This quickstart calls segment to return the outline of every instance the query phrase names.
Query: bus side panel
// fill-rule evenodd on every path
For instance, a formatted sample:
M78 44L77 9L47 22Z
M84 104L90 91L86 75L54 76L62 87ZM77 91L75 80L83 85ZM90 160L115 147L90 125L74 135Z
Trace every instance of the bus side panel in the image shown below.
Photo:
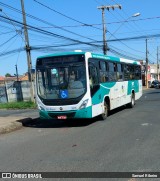
M110 99L111 103L110 110L114 109L115 108L119 107L125 104L125 97L126 93L125 86L125 82L121 81L123 82L116 82L116 84L113 89L113 93L112 91L110 92L114 95L111 95L111 101Z
M111 88L115 86L115 82L109 82L111 83L106 83L100 84L100 88L92 95L92 117L98 116L98 115L102 114L103 110L104 101L105 97L110 95L110 92Z
M114 109L129 103L131 102L131 94L133 90L135 94L135 100L139 99L142 95L142 81L140 80L132 80L128 81L116 82L116 84L115 86L111 88L110 93L110 110Z
M136 94L135 98L136 100L139 99L142 95L142 80L138 80L139 86L139 90Z
M131 100L131 96L133 90L135 94L135 100L139 99L142 95L142 81L140 80L129 80L131 81L126 81L127 92L126 97L126 105L128 102L129 104Z

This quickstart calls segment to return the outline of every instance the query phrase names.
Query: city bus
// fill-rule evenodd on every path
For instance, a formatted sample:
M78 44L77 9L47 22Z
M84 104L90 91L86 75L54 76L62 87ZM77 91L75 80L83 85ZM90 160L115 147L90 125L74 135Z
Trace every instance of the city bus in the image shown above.
M76 51L72 52L67 52L51 54L50 55L38 57L36 61L36 81L35 85L36 101L38 106L40 118L43 119L63 119L86 118L91 118L99 116L104 120L107 118L109 111L124 105L127 105L133 109L136 100L142 96L142 90L141 67L140 62L126 59L88 52Z

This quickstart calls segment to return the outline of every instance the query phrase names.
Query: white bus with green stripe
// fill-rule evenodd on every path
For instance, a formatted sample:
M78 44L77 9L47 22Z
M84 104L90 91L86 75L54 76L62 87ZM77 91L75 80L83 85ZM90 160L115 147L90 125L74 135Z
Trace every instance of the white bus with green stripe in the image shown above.
M135 101L141 97L142 95L141 67L139 62L125 59L87 52L77 51L79 52L65 52L38 57L36 63L36 98L40 116L41 119L57 119L92 118L100 115L102 119L106 119L109 111L124 105L129 105L130 107L134 107Z

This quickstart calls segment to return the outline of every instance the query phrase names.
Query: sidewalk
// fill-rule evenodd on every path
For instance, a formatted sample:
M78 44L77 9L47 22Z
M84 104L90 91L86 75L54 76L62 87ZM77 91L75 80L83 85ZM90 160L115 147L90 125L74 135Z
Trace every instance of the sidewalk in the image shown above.
M144 91L145 90L149 90L154 89L149 87L147 88L146 86L142 86L142 90Z
M39 117L38 112L38 110L34 110L30 109L32 110L0 110L0 134L8 133L15 130L22 128L24 124L26 124L30 122Z

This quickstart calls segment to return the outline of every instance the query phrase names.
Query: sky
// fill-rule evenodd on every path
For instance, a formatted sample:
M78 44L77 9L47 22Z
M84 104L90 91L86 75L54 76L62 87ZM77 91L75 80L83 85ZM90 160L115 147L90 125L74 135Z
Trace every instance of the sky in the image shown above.
M32 67L35 68L36 58L40 56L65 51L72 51L77 50L88 51L98 53L103 53L103 40L102 17L102 11L96 7L102 6L121 5L122 9L117 8L113 9L105 10L105 23L107 30L106 35L106 39L109 49L107 55L137 60L145 60L146 56L146 40L147 38L148 54L149 63L157 63L157 48L160 48L160 12L159 10L160 4L159 0L109 0L82 0L78 1L72 0L24 0L24 3L28 28L29 43L31 47L31 53ZM16 74L16 70L15 65L17 65L19 75L22 75L28 71L27 58L25 50L25 42L23 24L22 25L23 19L21 11L21 0L0 0L0 26L0 76L5 76L6 72L12 75ZM132 16L136 13L140 13L140 16L134 17Z

